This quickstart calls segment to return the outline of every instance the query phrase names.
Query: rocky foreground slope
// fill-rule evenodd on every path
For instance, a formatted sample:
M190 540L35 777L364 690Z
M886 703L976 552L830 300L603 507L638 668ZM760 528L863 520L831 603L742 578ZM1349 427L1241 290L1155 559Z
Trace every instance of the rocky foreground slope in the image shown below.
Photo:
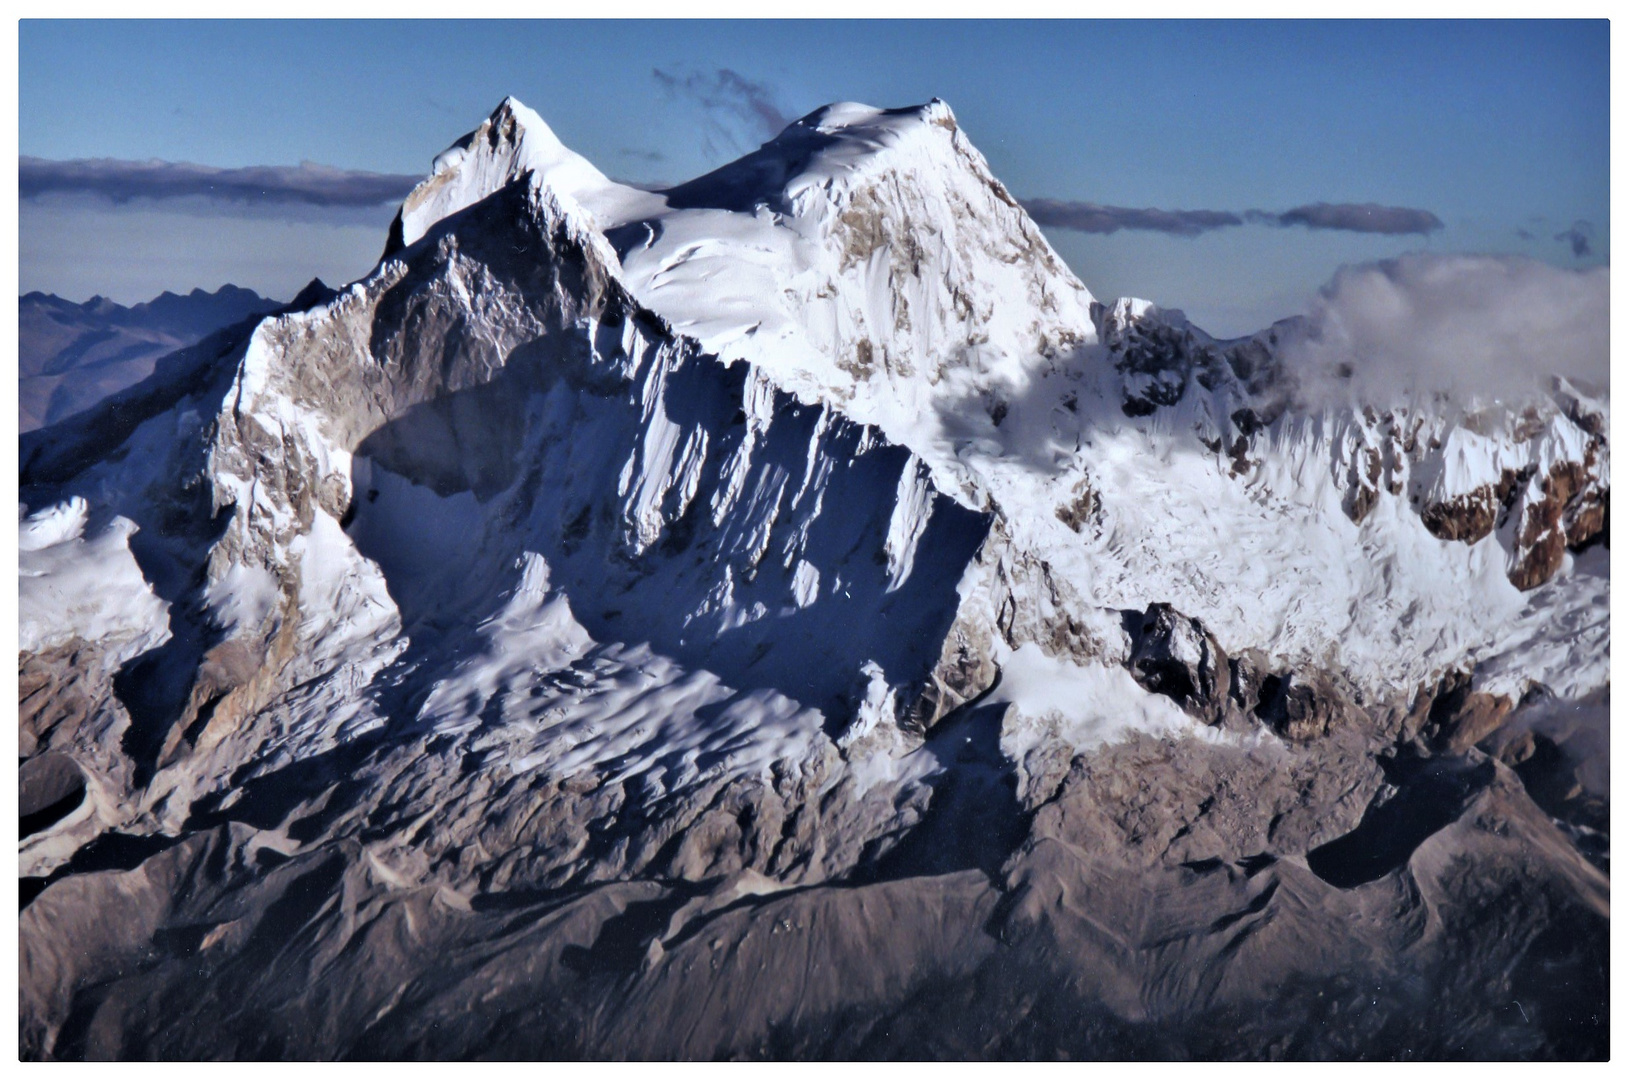
M1383 407L1313 395L1288 350L1295 323L1224 343L1141 301L1099 304L1065 267L940 102L906 111L827 106L739 162L662 193L613 184L512 99L445 154L404 204L376 270L336 296L165 358L149 380L22 442L20 1034L25 1057L783 1057L848 1056L1605 1057L1606 1045L1609 392L1562 378L1518 402L1435 400Z

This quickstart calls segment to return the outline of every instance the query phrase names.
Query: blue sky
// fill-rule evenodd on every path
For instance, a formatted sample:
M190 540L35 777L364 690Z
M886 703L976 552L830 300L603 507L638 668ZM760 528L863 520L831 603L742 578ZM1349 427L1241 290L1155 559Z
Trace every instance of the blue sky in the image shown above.
M1225 212L1243 222L1189 235L1136 227L1105 234L1047 225L1054 244L1098 297L1137 294L1179 308L1216 333L1241 333L1297 311L1338 266L1413 250L1521 253L1569 267L1609 261L1609 34L1606 22L1184 23L289 22L93 23L23 21L20 28L19 153L53 162L89 158L190 162L227 169L308 162L371 173L414 174L511 92L541 113L565 141L614 177L679 182L757 145L775 122L837 99L891 106L944 97L997 173L1019 197L1123 208ZM228 281L287 296L313 274L340 280L364 274L381 248L390 207L162 196L129 198L55 191L22 199L20 284L80 299L99 292L123 301ZM1421 232L1379 233L1281 223L1284 211L1321 204L1368 204L1423 212L1440 223Z

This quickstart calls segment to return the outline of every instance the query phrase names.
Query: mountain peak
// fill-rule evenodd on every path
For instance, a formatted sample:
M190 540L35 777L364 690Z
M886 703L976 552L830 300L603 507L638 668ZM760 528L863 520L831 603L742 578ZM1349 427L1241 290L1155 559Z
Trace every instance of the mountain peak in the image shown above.
M548 188L567 208L592 192L616 186L588 161L567 148L536 112L512 96L506 97L480 126L435 157L431 176L412 190L403 202L400 217L402 245L414 244L437 222L485 198L518 179L529 176L532 184Z
M935 97L925 104L888 109L879 108L856 102L837 102L821 107L799 121L827 134L866 131L884 131L899 133L921 125L935 125L954 131L958 126L953 112L947 102Z
M983 169L983 163L963 137L957 145L958 124L949 105L936 97L925 104L886 110L858 102L837 102L820 107L791 124L754 152L668 191L670 205L679 208L698 206L748 211L760 203L788 213L799 194L818 188L838 195L849 187L891 169L958 168L957 158Z
M337 295L337 291L329 286L319 277L313 277L296 295L286 307L291 311L304 311L316 306L326 303Z

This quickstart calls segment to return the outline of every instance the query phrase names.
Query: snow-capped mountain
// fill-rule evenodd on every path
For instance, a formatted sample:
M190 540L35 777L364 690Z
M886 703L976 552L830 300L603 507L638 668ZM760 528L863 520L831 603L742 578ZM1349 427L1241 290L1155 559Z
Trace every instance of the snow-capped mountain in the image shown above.
M31 1056L1126 1054L1598 1053L1604 1029L1557 1005L1522 1027L1487 1004L1559 967L1602 995L1607 893L1598 748L1609 689L1609 391L1562 378L1520 402L1436 399L1383 407L1311 393L1291 349L1300 324L1223 342L1143 300L1100 304L1068 270L939 101L911 110L828 105L736 163L661 193L611 182L513 98L448 151L404 202L376 270L342 291L164 359L152 377L80 418L24 437L20 528L23 803L22 1039ZM1397 987L1392 1004L1328 1026L1376 977ZM1485 930L1492 910L1515 911L1513 929Z

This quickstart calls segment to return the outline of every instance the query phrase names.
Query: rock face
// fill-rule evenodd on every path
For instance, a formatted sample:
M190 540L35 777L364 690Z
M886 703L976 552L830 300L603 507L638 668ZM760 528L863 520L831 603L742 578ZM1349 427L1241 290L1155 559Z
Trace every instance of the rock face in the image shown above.
M1609 852L1598 763L1608 694L1607 393L1566 383L1519 414L1310 408L1278 350L1280 328L1225 343L1142 301L1097 305L998 181L942 102L904 111L829 105L741 161L663 193L611 183L512 99L450 149L403 206L378 268L359 283L165 357L148 380L22 444L20 1033L25 1057L1604 1057Z
M1134 628L1129 666L1138 683L1149 692L1170 697L1178 705L1211 724L1219 723L1225 716L1231 688L1231 663L1222 648L1197 620L1182 616L1166 604L1153 604L1139 620L1131 619Z

